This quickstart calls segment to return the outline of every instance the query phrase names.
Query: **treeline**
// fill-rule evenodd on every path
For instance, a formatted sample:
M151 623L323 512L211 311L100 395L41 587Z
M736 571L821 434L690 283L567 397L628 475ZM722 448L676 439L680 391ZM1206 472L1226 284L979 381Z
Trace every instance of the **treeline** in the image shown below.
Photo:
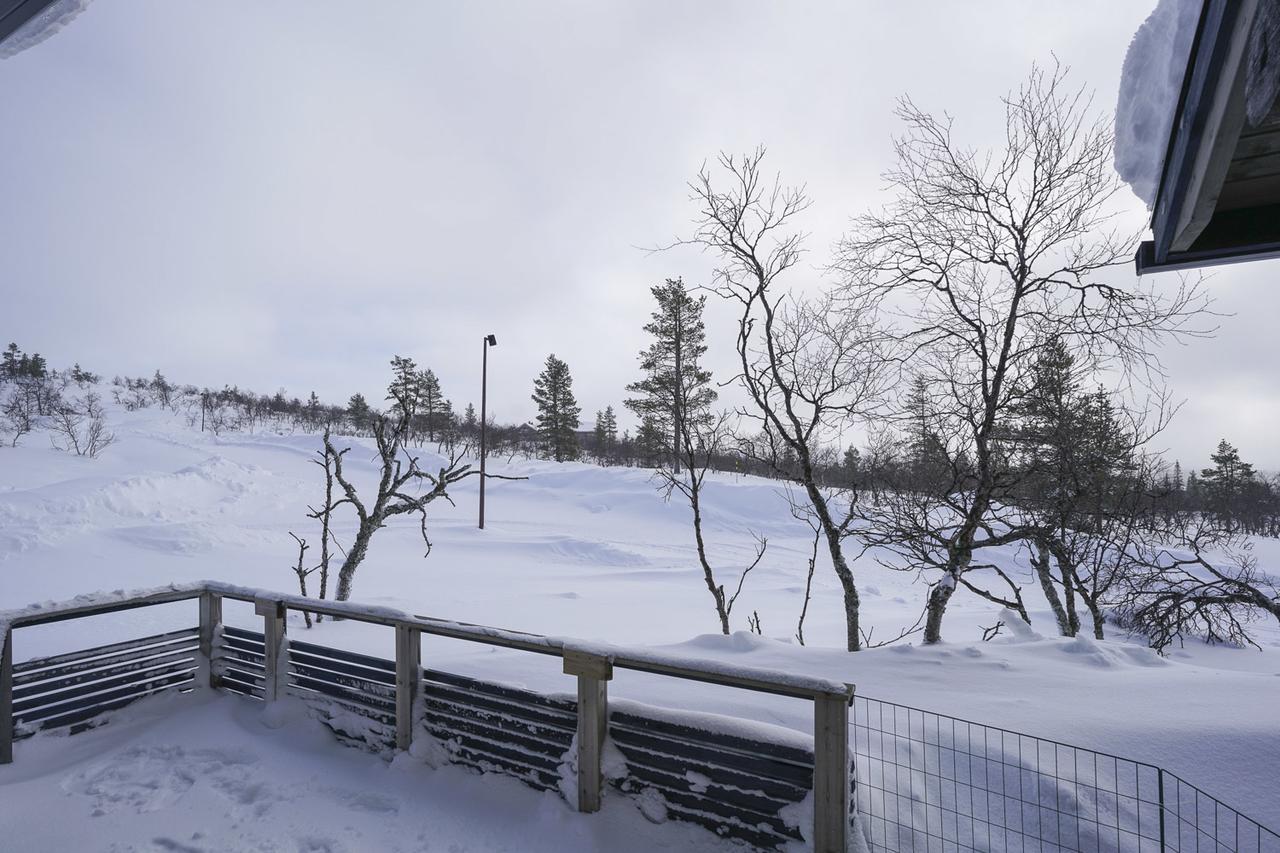
M82 369L78 363L68 370L60 372L49 367L44 357L38 353L28 354L20 350L16 343L10 343L0 356L0 435L10 447L16 447L24 437L36 433L44 433L55 449L95 459L116 440L109 429L101 398L94 388L100 377Z

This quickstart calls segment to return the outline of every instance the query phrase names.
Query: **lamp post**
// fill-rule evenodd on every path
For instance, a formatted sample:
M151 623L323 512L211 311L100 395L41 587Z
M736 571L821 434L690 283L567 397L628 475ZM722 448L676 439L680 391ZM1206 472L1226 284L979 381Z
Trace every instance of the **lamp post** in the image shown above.
M479 495L479 529L484 529L485 522L486 447L487 429L486 399L487 395L487 355L489 347L498 345L494 334L488 334L483 339L482 376L482 389L480 423L480 472Z

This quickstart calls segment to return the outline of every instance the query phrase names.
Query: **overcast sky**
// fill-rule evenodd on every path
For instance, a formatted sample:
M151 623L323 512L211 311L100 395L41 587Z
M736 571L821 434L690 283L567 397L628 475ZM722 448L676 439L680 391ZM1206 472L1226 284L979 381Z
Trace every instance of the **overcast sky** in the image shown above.
M393 353L434 368L458 409L478 400L481 336L493 331L501 342L491 357L490 409L503 422L532 417L531 380L549 351L569 362L585 420L609 402L618 407L634 371L653 284L669 276L705 282L708 259L687 252L649 253L641 250L684 232L692 212L684 183L717 151L769 146L771 166L808 187L816 202L806 219L815 270L852 216L883 201L879 174L891 164L892 102L900 94L957 116L960 135L978 145L999 133L999 95L1019 82L1034 61L1058 56L1110 114L1126 47L1153 0L964 2L698 3L224 2L185 0L99 0L56 37L0 63L0 336L65 367L74 361L107 374L148 374L159 367L174 381L345 399L355 390L380 400ZM1175 395L1187 403L1162 441L1185 464L1200 465L1223 435L1265 468L1280 468L1277 317L1280 261L1221 269L1210 283L1224 317L1216 339L1168 349L1163 357ZM727 373L731 317L718 307L708 313L712 365Z

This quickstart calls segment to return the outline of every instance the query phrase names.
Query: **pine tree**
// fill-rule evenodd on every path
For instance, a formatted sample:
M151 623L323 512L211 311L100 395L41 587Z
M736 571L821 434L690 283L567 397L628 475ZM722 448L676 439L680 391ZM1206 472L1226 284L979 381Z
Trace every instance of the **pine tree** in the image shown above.
M668 451L666 437L656 417L652 415L646 415L642 419L637 431L634 442L637 457L642 466L651 466Z
M539 436L545 450L558 462L575 459L580 455L580 449L576 432L580 423L579 419L580 411L572 391L572 378L567 364L551 353L546 360L544 369L535 381L535 389L531 399L539 406L537 419Z
M700 359L706 351L704 324L702 318L706 297L692 298L688 293L682 279L667 279L665 284L652 287L651 292L659 306L644 329L655 339L640 355L640 366L645 375L642 379L627 386L627 390L637 396L627 399L624 404L640 418L651 417L656 425L669 431L672 455L677 471L682 436L686 436L709 416L709 407L718 395L710 385L712 375L700 366Z
M597 410L595 416L595 420L593 433L594 447L598 458L603 459L604 457L605 433L603 423L603 410Z
M394 377L389 385L386 399L392 403L392 411L398 417L411 420L417 414L417 409L420 380L415 361L409 357L394 356L391 362Z
M612 406L608 405L604 410L603 427L603 434L606 450L611 452L616 446L618 442L617 422L616 415Z
M605 463L616 447L618 439L616 417L611 405L602 411L598 410L595 417L594 436L596 456Z
M439 381L433 371L429 368L417 374L416 383L417 407L423 421L423 426L429 441L435 441L439 435L447 430L452 420L452 407L443 397Z
M843 453L841 466L843 475L849 484L858 484L861 465L861 458L860 453L855 446L850 445Z
M464 412L463 427L468 432L475 432L478 428L478 417L473 404L468 403Z
M1210 456L1214 467L1202 469L1200 473L1200 482L1206 504L1226 525L1232 531L1240 521L1248 521L1245 517L1248 501L1256 481L1256 474L1253 465L1242 460L1237 449L1225 440L1219 442L1216 452Z
M354 425L361 426L367 423L370 419L372 415L372 411L363 395L359 393L355 393L350 397L347 407L347 412Z
M944 487L949 480L947 473L949 463L946 448L937 432L930 383L926 377L918 375L913 378L910 391L906 400L906 412L908 419L907 454L910 480L914 488L931 492Z
M22 354L15 343L10 343L0 358L0 380L11 381L17 379L20 374L20 370L19 365Z

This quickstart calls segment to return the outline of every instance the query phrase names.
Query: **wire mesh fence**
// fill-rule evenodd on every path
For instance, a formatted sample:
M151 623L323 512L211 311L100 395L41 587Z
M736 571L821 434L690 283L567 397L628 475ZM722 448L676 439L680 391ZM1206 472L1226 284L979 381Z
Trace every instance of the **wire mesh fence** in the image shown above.
M853 745L857 808L871 849L888 853L948 853L971 850L998 853L1056 853L1077 850L1086 853L1280 853L1280 836L1160 767L867 697L856 697L852 717Z

